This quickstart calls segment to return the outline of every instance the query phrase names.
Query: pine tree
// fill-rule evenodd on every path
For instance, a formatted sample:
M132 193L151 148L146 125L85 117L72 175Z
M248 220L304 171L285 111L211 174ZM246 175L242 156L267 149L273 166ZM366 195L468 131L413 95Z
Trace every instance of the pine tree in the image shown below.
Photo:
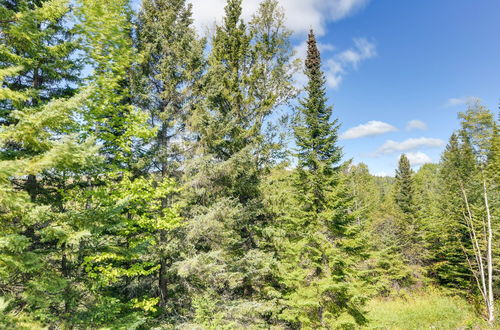
M132 69L137 53L132 41L132 13L127 1L121 0L110 3L94 0L80 0L77 9L78 18L82 22L78 27L82 36L81 43L85 52L84 59L93 72L86 78L86 83L93 87L86 104L88 108L83 119L87 125L86 130L97 137L102 145L101 149L111 169L132 169L143 163L138 159L141 155L140 149L141 145L140 141L150 139L154 134L147 123L147 115L133 106L132 102L131 79Z
M203 54L204 40L198 40L192 24L191 5L187 5L185 0L163 0L159 1L144 1L139 18L138 45L142 60L137 75L135 92L137 101L143 110L150 114L150 122L157 130L157 134L144 157L149 160L148 168L156 173L159 181L181 177L180 166L185 159L189 135L186 126L192 109L200 97L197 93L205 61ZM158 233L157 250L161 264L158 274L159 305L163 310L168 304L181 306L182 299L167 299L185 294L179 290L175 295L167 289L180 286L173 283L175 275L172 265L181 254L177 247L182 244L178 235L163 230ZM172 196L161 200L162 207L168 210L173 203Z
M399 160L398 168L396 171L396 192L395 199L402 212L406 214L410 214L414 212L414 202L413 200L414 196L413 177L412 179L413 173L409 160L404 153L402 154Z
M68 1L28 1L10 2L1 10L6 19L1 21L2 26L0 59L2 84L0 92L0 145L0 163L2 202L0 216L5 223L1 231L0 271L3 291L9 293L6 298L12 300L10 309L21 309L42 323L63 326L72 324L77 303L82 296L82 278L72 265L81 254L80 244L88 234L85 224L72 217L67 211L65 198L68 191L78 185L82 177L96 159L96 148L93 140L80 135L81 127L76 118L82 115L83 101L88 94L85 90L76 88L75 82L81 66L76 56L77 45L72 31L64 21L71 15Z
M274 1L265 1L252 21L247 26L241 19L241 0L229 0L226 5L223 23L217 27L211 44L207 72L203 79L203 101L199 104L190 120L190 128L197 140L194 146L195 153L186 165L184 198L189 202L186 227L187 259L179 263L179 274L188 281L193 298L194 323L209 327L226 326L254 326L267 324L263 316L271 314L274 306L270 301L267 279L272 277L272 266L275 262L271 252L262 247L268 243L264 236L268 218L262 204L260 185L264 166L271 153L262 148L270 141L265 140L263 131L264 123L277 106L288 100L291 75L288 71L291 52L289 47L288 32L282 34L284 27L281 12ZM206 311L211 305L216 306L215 310ZM271 30L276 31L274 35L264 34Z
M173 230L179 226L180 219L177 205L164 206L161 202L177 192L176 184L168 177L158 177L156 173L149 171L147 153L142 150L147 148L157 131L148 124L148 115L135 106L131 78L138 52L133 43L132 34L132 14L128 1L105 2L90 0L82 0L77 7L85 59L93 71L86 82L93 88L87 100L83 120L86 134L95 137L100 147L99 152L103 160L86 179L84 190L72 194L75 212L82 218L91 221L91 238L86 243L90 251L83 259L81 265L89 279L88 289L94 296L92 302L80 317L83 324L118 327L149 322L155 316L160 299L156 284L161 263L158 253L160 232Z
M327 105L324 74L321 69L321 61L313 31L309 33L307 57L305 63L305 70L308 81L305 91L305 98L301 100L294 128L298 151L295 188L297 199L297 208L295 214L291 215L287 236L288 243L281 258L282 282L286 289L283 301L284 308L280 316L291 325L301 327L331 327L345 325L351 322L362 323L364 318L360 308L363 300L356 290L356 264L362 252L356 229L354 225L355 218L348 210L352 207L346 184L342 179L340 168L341 150L337 145L338 133L337 120L331 121L332 108Z
M413 179L414 174L409 161L405 154L402 154L399 161L398 167L396 171L396 178L394 196L395 201L401 213L401 217L397 225L398 237L398 245L400 251L411 265L420 265L424 258L424 244L423 239L424 235L423 228L417 215L417 210L415 202L415 189Z
M182 141L187 138L189 133L186 128L186 124L191 111L199 98L197 82L200 80L204 66L203 50L204 40L198 39L193 26L191 7L185 0L162 0L160 1L143 1L139 17L138 32L138 47L141 54L141 61L136 81L135 97L137 102L145 112L150 113L150 121L154 127L158 127L158 132L146 157L153 158L151 166L153 171L158 172L163 176L179 176L179 164L184 159Z
M469 236L463 221L461 187L467 181L470 174L470 170L474 168L474 164L470 148L460 142L460 137L456 134L452 134L442 156L438 181L439 182L437 220L429 229L428 237L430 254L428 272L431 277L437 280L439 284L462 292L470 288L472 278L469 272L463 249L470 249Z
M326 81L321 68L321 61L314 34L311 31L308 38L308 50L305 65L305 71L308 81L305 91L307 95L300 103L299 112L296 118L297 122L294 128L298 153L299 186L303 193L305 203L309 204L308 208L314 212L321 212L323 208L324 194L331 189L333 175L338 169L338 164L341 159L341 149L336 145L338 138L338 129L337 120L330 121L332 108L327 106L326 87Z

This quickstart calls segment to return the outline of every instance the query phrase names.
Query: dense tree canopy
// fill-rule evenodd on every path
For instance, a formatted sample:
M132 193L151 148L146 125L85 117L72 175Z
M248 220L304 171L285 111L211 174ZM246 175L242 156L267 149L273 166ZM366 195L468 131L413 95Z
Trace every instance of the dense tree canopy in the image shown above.
M208 38L201 38L194 29L191 6L187 0L143 0L137 13L126 0L0 0L0 326L9 329L64 329L95 328L118 329L184 328L195 329L328 329L370 326L366 302L397 297L432 288L467 299L491 324L495 322L495 300L499 295L499 176L500 170L498 124L494 113L475 100L459 115L460 127L451 136L439 163L413 168L406 154L401 155L394 177L372 177L367 166L344 160L338 132L340 123L328 98L320 51L313 30L308 34L306 59L296 62L284 13L277 0L263 0L249 21L242 20L242 0L227 0L224 17ZM293 79L301 69L308 80L302 90Z

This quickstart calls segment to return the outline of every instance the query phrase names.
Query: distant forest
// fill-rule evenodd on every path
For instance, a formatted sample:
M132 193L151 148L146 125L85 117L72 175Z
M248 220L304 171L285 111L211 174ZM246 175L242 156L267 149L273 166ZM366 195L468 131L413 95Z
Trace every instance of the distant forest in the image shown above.
M461 304L475 318L455 326L495 326L495 297L500 296L499 265L500 164L498 114L475 101L459 112L460 126L451 136L439 162L414 169L402 153L394 177L372 177L367 166L344 159L339 140L339 119L327 96L325 75L313 30L308 34L306 59L296 60L283 12L277 0L264 0L248 22L241 20L242 0L227 0L224 17L207 38L200 37L193 25L191 6L184 0L143 0L139 11L132 10L128 0L0 0L0 328L9 329L353 329L363 327L398 328L394 322L377 325L376 304L397 300L410 302L415 295L431 292L441 299ZM299 71L306 75L305 87L299 89L294 79ZM451 321L446 315L434 322Z

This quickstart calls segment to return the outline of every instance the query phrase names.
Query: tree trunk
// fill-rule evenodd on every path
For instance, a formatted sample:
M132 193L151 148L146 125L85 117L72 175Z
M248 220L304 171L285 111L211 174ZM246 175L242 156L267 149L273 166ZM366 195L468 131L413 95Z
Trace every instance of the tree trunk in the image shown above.
M167 285L168 283L166 274L167 270L167 264L166 259L163 255L163 253L161 253L160 260L160 267L158 276L159 294L160 295L159 306L160 308L164 308L166 306L167 300L167 293L168 295ZM164 230L160 233L160 237L163 237L163 239L161 238L159 240L164 241Z
M487 256L488 286L488 322L492 325L495 319L494 310L493 282L493 270L492 247L493 234L492 231L491 216L489 206L487 194L486 183L483 179L483 187L485 206L487 214L487 234L488 232L487 241Z

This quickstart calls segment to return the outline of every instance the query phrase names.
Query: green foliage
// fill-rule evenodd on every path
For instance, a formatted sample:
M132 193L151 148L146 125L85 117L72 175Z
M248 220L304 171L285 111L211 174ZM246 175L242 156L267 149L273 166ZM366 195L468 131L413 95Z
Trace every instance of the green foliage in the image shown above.
M224 19L209 39L199 38L193 26L191 6L187 0L144 0L136 14L127 0L0 0L0 287L0 327L12 329L120 329L357 328L401 328L482 326L463 299L444 295L441 291L419 291L435 284L481 307L474 251L486 251L487 242L482 232L487 214L484 195L488 197L496 248L499 230L498 157L498 125L492 113L476 101L460 114L461 128L451 138L439 164L423 165L415 174L404 154L394 177L373 177L365 164L342 163L342 151L338 143L338 125L326 96L326 82L314 33L309 33L305 73L308 80L289 128L287 113L299 94L292 79L300 66L293 53L284 13L277 0L264 0L248 22L242 20L242 0L227 0ZM286 139L292 133L297 150L292 154ZM472 228L478 233L478 244L471 244ZM498 297L500 289L495 272L494 293ZM494 266L500 261L498 251L494 251Z
M151 139L155 132L147 124L147 115L133 106L131 102L131 88L130 75L134 59L138 55L131 37L132 24L130 20L132 13L126 0L105 2L96 0L81 0L77 9L78 17L82 23L78 26L82 36L81 40L85 53L85 61L94 70L86 80L91 89L91 94L86 101L86 110L83 117L85 124L85 134L96 135L101 146L101 152L109 163L120 168L135 166L139 168L142 163L137 157L141 155L138 141Z
M396 171L396 185L395 200L402 212L406 214L410 214L414 211L413 192L412 176L413 174L409 160L404 153L402 154L399 160L398 168Z
M401 212L401 216L396 224L397 228L397 243L400 252L407 260L410 264L415 265L421 264L424 257L423 240L423 233L421 221L417 215L416 198L416 193L414 183L414 173L411 167L409 160L406 155L402 154L399 161L398 167L396 170L396 177L394 195L395 202Z
M371 301L367 307L369 311L368 316L371 322L367 328L374 329L420 329L429 328L448 329L484 327L486 323L478 317L467 301L456 296L448 296L436 290L431 290L428 292L417 292L406 297L393 299L382 298Z
M295 122L294 131L298 148L294 187L295 193L295 203L284 219L287 223L286 241L279 256L280 282L286 288L282 303L284 307L279 317L293 326L309 328L324 327L335 322L339 327L364 322L364 318L361 308L365 298L360 289L360 282L357 282L357 261L364 257L359 234L359 227L354 225L354 214L348 214L351 204L345 179L341 174L339 163L341 155L340 149L337 145L337 122L330 123L332 108L326 106L325 79L320 67L320 56L312 30L308 42L308 54L305 62L308 81L305 98L301 102Z

